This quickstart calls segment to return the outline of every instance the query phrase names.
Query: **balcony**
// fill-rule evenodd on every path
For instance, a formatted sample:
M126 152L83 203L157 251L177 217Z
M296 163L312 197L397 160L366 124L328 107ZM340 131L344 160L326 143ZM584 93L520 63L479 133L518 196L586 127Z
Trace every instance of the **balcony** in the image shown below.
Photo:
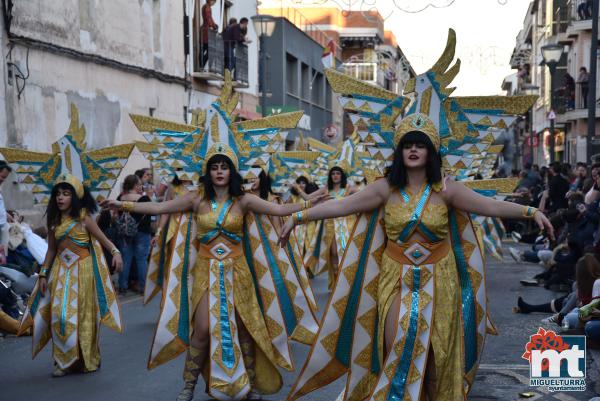
M379 86L384 87L385 85L385 71L375 62L349 62L342 65L344 73L356 79Z
M209 30L205 44L202 32L198 33L199 39L194 47L194 69L192 76L198 79L205 80L222 81L224 78L224 72L226 68L233 72L233 86L240 88L249 88L248 71L248 49L246 45L223 40L221 35L215 31Z
M585 9L586 0L570 0L566 3L570 11L570 21L569 25L567 29L567 36L576 36L582 31L592 31L591 9Z
M565 123L571 121L582 119L587 119L588 114L587 101L587 84L577 83L575 89L575 93L565 94L564 89L558 89L555 94L555 102L557 113L557 123ZM597 118L600 118L600 99L596 99L596 114Z

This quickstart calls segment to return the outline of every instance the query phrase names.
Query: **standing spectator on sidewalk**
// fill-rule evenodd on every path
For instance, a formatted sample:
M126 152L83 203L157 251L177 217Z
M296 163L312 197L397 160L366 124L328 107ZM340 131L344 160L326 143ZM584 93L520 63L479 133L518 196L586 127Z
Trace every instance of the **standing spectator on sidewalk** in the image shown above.
M151 240L153 236L150 216L122 211L117 219L117 231L120 238L120 245L123 256L123 269L119 276L119 293L126 293L128 288L130 269L135 258L137 273L137 288L133 289L142 293L144 289L151 244ZM134 174L126 177L123 184L123 192L117 200L133 202L151 202L151 200L147 195L143 195L142 183L138 176Z
M6 257L8 250L8 242L9 238L8 231L9 227L8 223L12 220L7 213L4 202L1 192L0 193L0 264L6 264ZM12 169L5 160L0 160L0 187L12 171Z
M216 0L208 0L206 4L202 7L201 11L202 17L201 35L201 39L202 45L200 55L200 65L201 69L204 69L209 58L209 31L218 31L218 26L215 22L212 17L212 7L216 2Z

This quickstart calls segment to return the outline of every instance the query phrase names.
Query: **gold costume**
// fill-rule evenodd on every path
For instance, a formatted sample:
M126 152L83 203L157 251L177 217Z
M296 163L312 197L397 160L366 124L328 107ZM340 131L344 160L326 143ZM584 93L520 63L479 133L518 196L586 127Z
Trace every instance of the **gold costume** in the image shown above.
M449 401L465 400L476 373L485 335L489 327L481 241L467 214L430 201L431 193L439 190L439 185L425 185L418 194L409 194L400 189L400 201L388 204L376 211L358 217L340 265L340 273L322 321L319 333L306 362L288 398L294 400L328 384L347 374L344 401L393 399L416 401L424 400ZM395 299L400 300L398 315L388 317L397 322L393 338L387 339L392 348L385 350L385 323Z
M106 263L100 245L90 235L82 223L86 212L82 212L81 219L64 218L54 231L57 247L57 252L48 277L48 289L43 297L36 285L22 323L21 332L33 322L33 352L34 358L51 338L53 345L53 357L57 365L62 369L74 367L86 372L97 370L100 364L99 339L99 324L102 323L120 333L122 326L117 300Z

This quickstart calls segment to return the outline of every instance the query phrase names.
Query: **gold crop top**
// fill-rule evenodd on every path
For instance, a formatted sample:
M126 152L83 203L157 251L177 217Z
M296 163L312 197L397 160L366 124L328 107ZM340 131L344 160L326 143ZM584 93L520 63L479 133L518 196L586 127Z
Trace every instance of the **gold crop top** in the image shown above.
M211 205L211 211L207 213L196 213L195 217L197 226L197 237L201 243L205 244L209 242L213 239L222 234L226 236L229 240L240 243L242 235L244 216L239 214L230 212L231 207L234 203L231 199L220 205L215 205L216 202Z
M397 241L404 229L408 226L416 211L423 192L422 190L417 196L405 192L400 202L386 203L385 208L385 227L388 238ZM428 200L424 206L421 214L420 223L416 226L415 230L419 232L422 237L431 241L435 242L446 238L448 234L448 207L444 204L433 204ZM409 198L408 202L405 201L407 195ZM409 237L404 240L411 238Z

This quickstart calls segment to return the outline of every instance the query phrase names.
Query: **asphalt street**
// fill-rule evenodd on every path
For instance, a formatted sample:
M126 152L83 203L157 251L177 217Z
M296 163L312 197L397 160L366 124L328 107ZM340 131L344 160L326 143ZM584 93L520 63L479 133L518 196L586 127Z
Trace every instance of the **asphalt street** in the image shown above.
M0 340L0 401L174 401L182 385L181 373L183 365L183 356L151 371L145 368L158 309L158 300L144 307L139 296L130 295L122 299L122 311L125 323L125 332L121 335L102 328L101 339L102 367L97 373L83 375L71 375L57 379L51 378L52 365L49 345L41 352L35 360L31 360L31 338L6 337ZM488 336L475 384L469 396L470 401L499 400L505 401L525 399L519 394L530 393L530 400L559 400L563 401L588 400L600 393L600 352L587 350L587 389L585 393L564 392L560 393L551 393L544 389L529 387L529 366L521 356L530 336L537 331L545 314L513 314L512 310L518 296L523 296L529 303L546 302L557 294L539 287L521 287L519 279L534 276L542 267L531 264L515 264L506 251L503 263L488 258L488 294L491 304L492 318L499 332L499 336ZM341 390L342 382L337 382L302 399L308 401L334 401ZM312 281L320 306L325 305L327 298L326 279L325 275ZM284 400L297 374L284 372L285 385L279 394L264 397L268 400ZM294 344L293 349L297 370L301 367L309 348L305 346ZM199 383L195 400L202 401L210 399L202 392L203 384Z

